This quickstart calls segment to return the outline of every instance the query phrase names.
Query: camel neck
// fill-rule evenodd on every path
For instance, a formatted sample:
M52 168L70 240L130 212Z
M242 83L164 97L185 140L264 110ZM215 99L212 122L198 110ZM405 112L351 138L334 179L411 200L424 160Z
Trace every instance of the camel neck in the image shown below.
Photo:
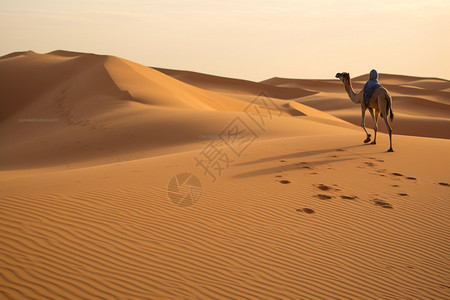
M356 103L360 103L359 95L354 91L352 85L350 77L348 81L348 82L345 83L345 89L349 96L352 101L352 102Z

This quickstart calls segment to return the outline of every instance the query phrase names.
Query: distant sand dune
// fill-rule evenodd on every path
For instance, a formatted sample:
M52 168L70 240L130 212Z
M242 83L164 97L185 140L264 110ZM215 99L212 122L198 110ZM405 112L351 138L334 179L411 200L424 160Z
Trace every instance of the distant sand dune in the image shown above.
M269 93L270 97L288 100L295 100L301 103L328 113L359 126L361 115L359 107L351 103L344 90L342 83L338 80L293 79L276 77L257 83L183 71L160 69L165 73L179 79L200 87L212 90L244 100L253 99L247 94L253 91L248 87L257 87L269 91L268 85L279 89L270 91L274 94ZM450 138L450 128L447 123L434 118L442 118L447 119L450 115L450 94L447 90L450 85L450 81L436 78L424 78L411 76L384 74L380 74L380 81L392 94L394 98L393 107L398 116L395 121L394 133L399 134L444 138ZM369 75L363 75L353 78L354 89L359 92L362 88ZM290 91L298 89L310 92L308 93L281 93L283 89ZM368 127L372 127L372 121L368 112L366 118ZM380 128L382 132L387 132L383 123ZM246 96L241 95L245 86ZM413 120L415 116L418 117L416 124ZM242 85L238 90L236 85ZM342 113L343 109L347 112Z
M269 84L260 83L249 81L222 77L187 71L182 71L158 68L155 69L173 77L181 81L209 90L224 92L229 92L237 94L245 94L256 95L263 91L265 91L270 97L287 100L288 99L298 98L315 94L316 92L304 88L294 87L291 88L279 87Z

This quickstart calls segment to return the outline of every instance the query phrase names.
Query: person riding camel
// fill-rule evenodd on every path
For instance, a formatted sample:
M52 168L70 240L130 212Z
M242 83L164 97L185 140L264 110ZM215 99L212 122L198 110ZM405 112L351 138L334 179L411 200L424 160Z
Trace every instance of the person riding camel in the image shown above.
M382 87L382 86L378 81L378 74L376 70L374 69L373 68L370 72L370 76L364 87L364 100L367 107L369 105L369 101L374 92L377 88Z

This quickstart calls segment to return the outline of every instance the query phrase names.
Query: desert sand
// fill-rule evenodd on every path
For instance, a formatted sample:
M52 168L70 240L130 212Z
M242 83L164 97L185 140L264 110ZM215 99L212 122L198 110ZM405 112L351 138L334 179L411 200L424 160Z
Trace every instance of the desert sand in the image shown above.
M258 83L186 71L151 68L118 57L63 51L40 54L30 51L12 53L0 58L0 248L0 298L11 299L411 299L450 299L450 140L450 82L444 79L380 74L380 81L393 95L394 123L394 153L388 153L388 135L379 132L378 145L364 145L365 134L360 127L360 107L349 100L340 81L273 78ZM354 77L354 89L360 91L368 75ZM371 117L367 113L366 128L372 133ZM335 73L348 70L330 70L330 79ZM386 130L384 124L379 122L380 131Z

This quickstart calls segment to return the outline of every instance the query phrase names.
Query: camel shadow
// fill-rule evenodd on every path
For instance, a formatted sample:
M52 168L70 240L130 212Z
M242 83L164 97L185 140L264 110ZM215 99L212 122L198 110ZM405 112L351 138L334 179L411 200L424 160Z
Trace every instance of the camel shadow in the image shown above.
M235 164L237 166L241 166L260 163L266 162L283 159L296 158L306 157L321 154L331 153L338 152L343 152L348 149L367 146L364 144L357 144L359 145L354 145L343 147L337 148L333 148L317 150L308 151L300 152L294 152L290 154L283 154L275 156L263 158L261 159Z
M335 162L353 160L357 157L338 158L335 156L329 158L320 160L306 162L300 161L294 162L294 163L278 165L277 166L260 169L242 173L232 176L235 178L242 178L265 175L288 171L296 170L301 169L312 169L315 167ZM363 147L366 145L362 145L358 144L360 145L355 145L338 148L333 148L309 151L300 152L296 152L292 153L273 156L251 161L236 164L236 166L242 166L261 163L280 160L293 159L297 159L305 157L314 156L314 155L340 152L344 152L348 149L359 147Z
M312 169L315 167L323 165L334 162L354 160L356 158L342 158L340 159L331 159L321 160L305 163L302 162L298 163L287 164L279 166L272 167L260 169L252 171L241 173L232 177L236 178L244 178L257 176L268 175L276 173L295 170L307 168Z

